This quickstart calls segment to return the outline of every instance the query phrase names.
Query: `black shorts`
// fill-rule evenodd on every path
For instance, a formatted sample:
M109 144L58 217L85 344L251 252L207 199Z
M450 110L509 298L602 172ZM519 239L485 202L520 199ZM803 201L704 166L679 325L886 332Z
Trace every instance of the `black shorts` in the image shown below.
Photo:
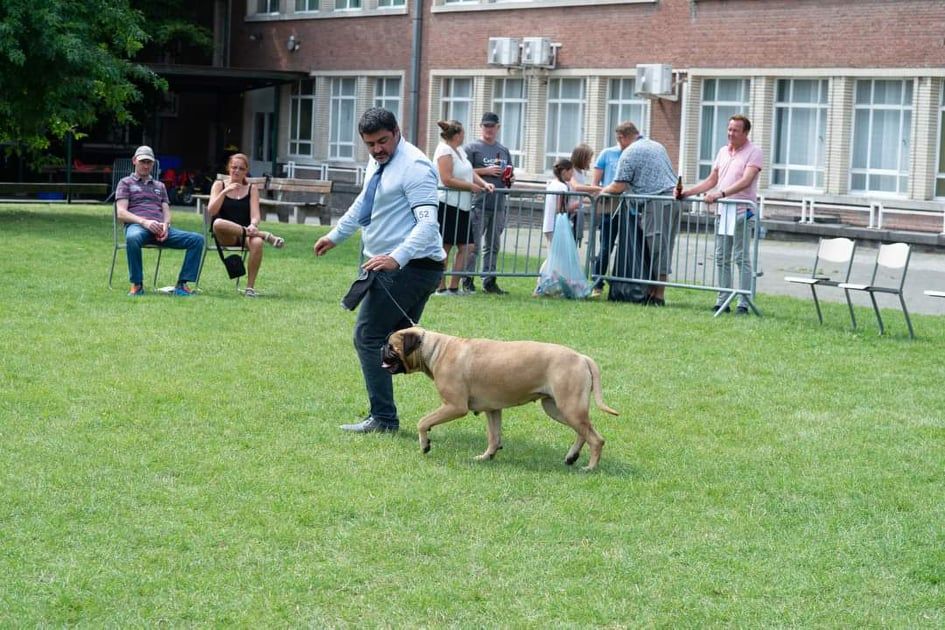
M470 212L458 208L444 203L440 201L438 209L438 221L443 239L444 245L465 245L473 241L470 232L469 218Z

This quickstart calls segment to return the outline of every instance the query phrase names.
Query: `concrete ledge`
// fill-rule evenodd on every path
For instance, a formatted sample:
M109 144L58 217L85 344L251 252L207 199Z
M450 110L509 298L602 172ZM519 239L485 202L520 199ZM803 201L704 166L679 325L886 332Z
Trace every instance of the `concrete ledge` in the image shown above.
M789 221L767 220L761 222L767 231L767 238L792 238L805 240L822 237L832 238L839 237L844 237L862 241L885 242L903 242L920 247L938 250L945 249L945 235L929 232L920 232L884 229L876 229L838 224L827 224L823 223L803 224Z

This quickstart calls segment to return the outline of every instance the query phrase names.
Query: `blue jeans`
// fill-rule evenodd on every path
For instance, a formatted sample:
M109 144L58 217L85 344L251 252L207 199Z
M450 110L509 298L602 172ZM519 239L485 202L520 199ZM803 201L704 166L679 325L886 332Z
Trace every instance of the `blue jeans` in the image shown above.
M178 283L191 282L196 281L204 247L204 237L200 234L176 229L171 227L167 238L161 245L166 248L187 250L178 279ZM125 229L126 252L129 271L129 279L132 284L143 284L143 274L141 248L145 245L158 243L154 234L139 224L128 224Z
M619 214L616 212L612 213L605 213L599 217L600 222L597 226L600 234L598 254L594 262L594 272L595 282L594 287L602 289L604 285L603 276L607 275L610 264L610 256L618 236Z
M410 322L401 310L405 311L413 321L418 322L430 296L438 285L443 272L407 266L396 271L379 273L360 306L354 330L354 343L360 362L370 405L371 417L382 422L398 422L397 409L394 401L392 375L381 366L381 354L383 346L391 333L410 326Z

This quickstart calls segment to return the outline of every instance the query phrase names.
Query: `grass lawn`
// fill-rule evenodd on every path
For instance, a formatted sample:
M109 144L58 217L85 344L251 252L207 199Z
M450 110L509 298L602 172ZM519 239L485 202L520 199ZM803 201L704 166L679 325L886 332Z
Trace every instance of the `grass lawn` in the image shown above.
M889 310L887 337L878 337L871 312L860 308L861 332L850 332L844 304L824 304L826 325L818 326L811 301L759 295L765 318L710 317L708 293L670 289L664 310L621 304L532 299L533 280L504 280L512 295L430 300L422 324L459 336L555 341L592 355L602 368L605 400L622 414L615 418L592 409L595 425L607 441L599 470L588 475L562 463L574 434L531 404L505 412L504 448L493 462L472 461L485 447L485 418L473 416L434 429L432 452L421 455L412 426L438 402L432 383L421 374L395 377L403 430L397 435L350 436L337 428L366 414L366 400L351 339L354 316L338 304L355 271L357 244L348 243L316 261L310 247L325 228L273 224L288 243L284 250L267 249L257 287L266 295L254 301L237 294L214 253L208 255L199 297L127 296L125 256L120 253L114 292L105 285L112 252L110 206L0 206L0 327L0 627L174 625L426 627L857 626L945 627L945 365L945 317L914 315L918 339L910 341L900 312ZM173 284L183 255L174 251L164 256L161 284ZM178 213L175 225L199 230L199 216ZM153 269L154 252L145 252L145 274Z

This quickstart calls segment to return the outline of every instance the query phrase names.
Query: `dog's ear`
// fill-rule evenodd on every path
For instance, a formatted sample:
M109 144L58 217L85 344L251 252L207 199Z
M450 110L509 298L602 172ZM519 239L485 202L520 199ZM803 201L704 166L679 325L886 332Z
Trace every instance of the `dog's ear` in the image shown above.
M402 350L404 358L408 357L413 351L420 347L422 337L416 333L412 332L405 332L402 337Z

